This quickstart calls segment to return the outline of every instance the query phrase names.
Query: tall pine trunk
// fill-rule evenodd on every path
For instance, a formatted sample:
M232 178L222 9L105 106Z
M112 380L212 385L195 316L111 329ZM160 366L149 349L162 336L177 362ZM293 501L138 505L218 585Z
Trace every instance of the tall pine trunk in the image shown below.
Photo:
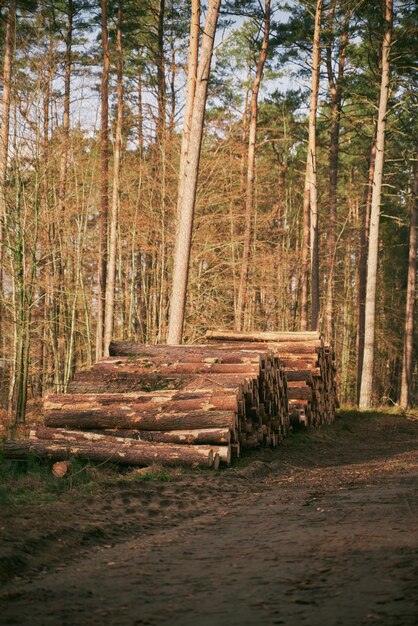
M167 97L166 90L165 67L164 40L165 0L159 0L158 11L157 38L157 56L156 60L157 70L157 100L158 108L156 130L156 139L157 147L161 149L164 142L165 142L166 122L166 109Z
M7 22L4 53L3 72L2 116L1 120L0 141L0 357L3 353L3 306L2 302L3 290L3 247L4 231L6 216L6 193L7 171L9 143L10 114L11 92L11 83L12 61L14 55L15 41L16 17L16 0L10 0Z
M319 315L319 244L318 221L318 199L317 176L317 156L316 133L316 123L318 102L320 69L320 48L321 26L323 0L318 0L316 5L314 37L313 42L312 81L310 106L309 121L309 136L308 157L309 179L310 203L310 232L311 266L312 286L311 290L312 300L311 323L311 329L315 331L318 327Z
M311 318L311 326L314 330L318 327L319 307L319 258L318 235L318 210L316 144L316 122L318 101L320 70L320 43L322 10L323 0L317 0L316 4L312 56L311 90L309 116L307 163L305 178L304 195L302 247L302 291L301 314L301 326L303 331L307 327L308 293L308 273L306 269L308 252L306 247L309 240L311 267L311 299L312 303ZM309 221L307 217L308 199L310 208ZM306 230L309 226L310 233Z
M237 302L236 319L235 327L238 331L242 330L244 314L247 299L250 251L253 213L254 209L254 191L255 169L256 144L258 109L258 96L267 54L267 50L270 30L270 0L265 0L265 13L264 34L255 76L253 81L251 98L247 165L246 194L245 222L244 235L244 244L239 287Z
M365 306L367 275L367 262L370 222L371 203L373 188L373 182L375 166L376 148L376 139L374 133L373 138L369 164L368 181L364 193L363 211L360 216L360 245L358 267L357 302L357 340L356 344L357 362L357 402L359 401L362 369L363 365L365 322Z
M417 150L414 166L414 177L410 202L410 224L409 247L408 272L407 285L405 327L401 389L400 402L401 406L407 409L411 408L412 404L412 385L414 334L414 324L416 289L417 251L418 202L417 204L418 188L418 152Z
M190 135L186 161L184 165L183 181L179 181L179 188L182 192L181 207L178 213L172 289L171 295L170 314L167 344L180 344L182 339L185 311L193 223L197 184L202 141L208 82L217 23L219 15L221 0L210 0L205 25L203 30L200 54L196 77L196 84L191 116ZM192 71L189 65L189 72Z
M104 313L106 289L108 228L108 214L109 198L108 194L109 180L109 136L108 113L108 103L109 81L110 61L108 39L107 10L107 0L101 0L101 24L102 58L101 99L101 131L100 135L101 153L100 199L99 234L98 284L97 304L96 361L103 356L104 320Z
M74 17L73 0L68 0L67 19L66 46L65 54L64 95L64 104L62 130L61 153L59 185L59 219L63 221L65 210L65 199L67 184L68 161L69 151L70 115L71 87L72 55L73 18ZM62 228L63 224L60 222Z
M110 223L109 246L109 256L107 270L105 304L104 337L104 356L109 356L109 346L112 339L114 320L115 281L116 271L117 235L117 225L120 194L120 177L122 145L123 105L123 60L122 37L122 27L123 13L122 0L118 0L117 25L116 41L117 47L117 114L114 149L113 181Z
M327 46L327 70L331 99L331 117L329 163L329 201L327 249L327 293L325 309L325 325L327 338L331 341L333 334L334 286L334 278L336 254L336 245L337 237L336 233L337 221L337 191L339 156L339 144L342 101L342 81L344 73L345 60L348 41L348 30L349 20L346 16L341 37L341 42L337 74L335 75L332 65L331 42ZM332 32L336 3L334 1L330 18L330 29Z
M183 195L183 188L185 180L184 173L188 157L192 120L193 106L196 87L196 79L198 63L199 43L200 17L200 0L192 0L188 60L188 72L186 88L186 96L184 118L180 158L179 171L179 176L177 198L177 215L179 215L182 209Z
M309 290L309 269L310 247L310 200L309 177L309 172L308 161L306 165L305 180L303 198L302 231L301 254L301 305L300 303L301 316L300 320L301 324L301 330L305 332L308 328L308 312Z
M382 48L381 67L381 83L376 138L376 155L372 197L369 240L367 281L365 307L365 332L363 366L361 382L359 407L363 409L371 407L372 402L374 359L376 313L376 297L379 239L379 231L381 196L383 175L385 140L386 118L390 84L390 52L392 33L393 0L385 0L385 30Z

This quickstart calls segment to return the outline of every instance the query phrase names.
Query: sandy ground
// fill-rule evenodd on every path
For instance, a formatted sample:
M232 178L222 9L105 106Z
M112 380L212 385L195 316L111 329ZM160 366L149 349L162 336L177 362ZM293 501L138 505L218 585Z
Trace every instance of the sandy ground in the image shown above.
M315 433L294 435L278 450L253 453L234 467L221 472L187 472L172 477L168 482L127 480L101 487L93 496L76 495L48 505L8 507L0 512L0 625L171 625L236 626L275 624L321 626L373 624L405 626L418 625L418 422L399 416L382 415L378 417L342 417L334 425Z

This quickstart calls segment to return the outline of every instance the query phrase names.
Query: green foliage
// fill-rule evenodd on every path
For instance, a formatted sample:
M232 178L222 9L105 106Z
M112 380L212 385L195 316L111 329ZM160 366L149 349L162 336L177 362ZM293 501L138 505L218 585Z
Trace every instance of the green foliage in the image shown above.
M150 469L149 471L136 473L132 476L132 480L137 481L151 481L168 482L171 478L170 473L164 470L160 469L156 469L154 470Z
M32 455L22 460L8 460L0 453L0 506L13 506L23 504L43 504L53 501L74 489L87 489L93 486L88 463L78 459L72 459L68 474L62 478L56 478L51 471L52 462L46 462Z

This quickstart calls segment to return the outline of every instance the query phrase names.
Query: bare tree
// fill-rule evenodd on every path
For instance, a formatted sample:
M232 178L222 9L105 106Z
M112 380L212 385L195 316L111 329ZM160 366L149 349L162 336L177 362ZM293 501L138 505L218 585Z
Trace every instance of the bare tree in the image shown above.
M61 158L60 167L59 194L59 199L60 219L63 217L65 206L64 207L67 182L68 160L69 144L70 122L71 83L72 60L72 47L73 27L74 9L72 0L68 0L67 17L66 43L65 56L64 83L64 105L62 129L62 135Z
M302 331L308 330L308 310L309 288L309 279L310 235L310 199L309 176L309 168L308 161L306 165L305 180L303 198L302 236L301 249L301 300L300 304L301 314L300 322Z
M157 52L156 56L157 74L157 92L158 112L156 128L156 142L159 147L165 141L166 123L166 109L167 99L166 88L165 65L164 42L164 30L165 8L165 0L158 0L158 13L157 36Z
M260 54L257 65L256 73L253 81L250 106L250 116L248 146L247 167L246 192L245 224L244 233L244 245L238 294L236 316L236 330L242 330L244 313L247 295L251 237L254 206L254 190L255 168L257 125L258 111L258 96L265 63L267 56L267 51L270 29L270 15L271 11L270 0L265 0L264 14L265 12L264 32Z
M357 403L359 399L364 350L365 316L365 304L367 277L367 261L370 223L370 215L376 152L376 138L374 133L372 142L367 183L364 192L363 209L360 220L360 244L357 279L357 296L358 300L357 305L357 339L356 343L357 365Z
M104 314L107 268L107 247L108 211L109 199L108 195L109 179L109 139L108 106L109 79L110 65L107 17L107 0L101 0L101 24L102 58L101 101L101 131L100 135L101 149L100 205L99 246L98 273L98 289L97 298L98 302L97 313L96 356L97 361L103 354Z
M200 16L200 0L192 0L190 28L190 39L188 55L188 72L186 88L186 96L182 139L179 171L179 175L177 199L177 213L180 214L183 200L184 172L189 148L194 98L196 87L196 78L198 62L199 46Z
M306 246L308 239L306 231L308 224L307 214L308 191L309 190L310 217L309 221L310 235L311 279L311 295L312 301L311 326L314 330L318 327L319 307L319 260L318 237L318 212L317 179L316 134L316 122L318 101L320 70L320 43L323 0L317 0L316 4L312 56L311 94L310 98L307 164L305 179L303 232L302 239L302 314L301 325L303 330L307 325L307 310L308 276L306 269L306 259L307 255Z
M117 224L120 194L120 177L122 145L123 105L123 63L122 30L123 11L122 0L118 0L116 43L117 47L117 115L115 135L113 176L112 198L110 222L109 247L109 255L107 269L105 305L104 336L104 356L109 356L109 345L112 339L114 316L115 281L116 273L117 231Z
M418 188L418 150L414 166L414 176L410 200L410 219L409 252L405 324L405 329L402 373L400 403L406 409L411 408L412 404L411 394L412 388L413 354L414 324L416 289L417 249L418 202L417 204Z
M342 102L342 84L348 40L349 12L345 16L340 42L340 47L337 68L337 72L333 70L331 38L326 46L326 59L327 73L331 99L331 116L329 162L329 201L327 249L327 292L325 310L325 324L327 336L331 340L333 333L334 273L336 250L337 201L337 191L339 156L339 143ZM331 32L334 27L334 18L337 2L334 0L331 8L329 20Z
M393 0L385 0L385 29L381 57L381 83L376 138L376 153L371 210L368 256L368 264L365 309L365 333L363 365L359 404L360 408L370 408L372 401L375 335L375 320L379 235L380 210L383 174L385 141L386 118L390 84L390 54L392 34L393 8Z
M7 22L4 54L3 71L2 117L0 135L0 288L2 288L2 276L3 234L4 222L6 214L6 197L5 188L6 184L9 142L10 113L11 93L11 74L15 43L16 15L16 0L10 0Z
M186 162L183 174L184 182L179 184L183 194L180 208L177 218L178 219L174 257L174 264L169 324L167 341L168 345L181 343L183 330L186 300L194 211L202 141L208 82L217 23L219 15L221 0L210 0L203 32L196 78L196 84L191 117L190 136ZM189 64L189 73L194 71Z

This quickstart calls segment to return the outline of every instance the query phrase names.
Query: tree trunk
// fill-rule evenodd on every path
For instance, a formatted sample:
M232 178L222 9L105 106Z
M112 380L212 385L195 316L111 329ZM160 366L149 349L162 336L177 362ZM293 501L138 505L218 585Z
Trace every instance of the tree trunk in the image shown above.
M357 293L358 305L356 350L357 354L357 402L359 401L364 351L365 315L365 306L367 275L367 263L370 221L371 203L373 188L376 152L376 139L375 134L373 136L369 167L368 180L364 194L364 212L361 217L360 222L360 245L358 267L358 289Z
M6 216L6 188L9 138L10 116L11 90L11 81L12 61L14 53L15 43L16 17L16 0L10 0L7 22L4 54L3 73L2 115L0 137L0 355L3 355L3 297L3 245L4 231Z
M138 448L142 446L146 449L163 449L162 445L148 446L149 442L153 444L174 444L187 446L187 450L192 450L196 452L205 454L209 448L220 455L222 460L230 463L230 453L229 446L231 439L231 431L227 429L209 429L159 432L159 431L122 430L90 431L75 431L51 428L43 426L36 426L30 432L31 439L88 443L108 443L114 445L120 443Z
M138 72L138 114L137 118L138 128L138 148L139 158L142 159L143 157L144 148L143 125L143 108L142 85L143 82L142 77L143 68L141 63L139 63Z
M117 116L115 136L113 182L110 226L109 247L109 259L107 268L104 327L104 356L109 356L109 346L112 339L114 320L114 308L117 242L117 225L120 196L120 178L122 143L123 107L123 60L122 37L122 25L123 15L122 0L118 0L117 27Z
M342 101L342 81L344 73L345 60L348 41L348 31L349 19L347 15L343 26L337 76L335 76L332 65L332 58L331 41L327 46L327 70L331 99L331 118L329 164L329 204L328 235L327 242L328 246L327 271L327 293L325 309L325 325L327 338L331 341L333 336L333 317L334 285L334 276L336 253L337 198L338 165L339 155L339 142ZM330 29L332 32L336 2L334 1L330 18Z
M255 77L253 82L250 109L250 117L248 147L247 170L244 244L239 287L237 302L236 321L236 330L241 332L243 324L243 319L247 296L251 238L252 228L252 222L254 207L254 190L255 168L256 143L258 108L258 96L266 59L270 28L270 0L265 0L265 13L264 34Z
M61 158L60 167L59 190L59 219L62 220L65 212L65 198L67 183L68 157L69 147L70 117L71 85L72 55L73 16L73 0L68 0L66 41L65 62L64 91L64 105L62 131Z
M148 442L138 442L134 440L129 440L110 442L73 442L66 440L57 441L33 439L29 441L9 441L4 444L2 451L6 458L20 458L29 454L41 457L60 460L76 457L92 461L110 462L128 465L136 465L145 466L157 463L169 466L215 467L214 462L214 454L211 448L207 446L189 446L170 444L159 444Z
M229 428L235 431L237 419L235 412L226 410L194 410L166 412L144 412L140 410L134 410L132 406L128 406L120 403L108 406L99 406L94 402L92 408L87 410L76 406L71 410L53 409L47 411L45 418L46 426L85 429L131 428L158 431L210 428Z
M177 215L181 215L183 198L183 189L185 181L184 173L188 157L192 120L193 106L196 87L196 81L198 61L200 20L200 0L192 0L192 4L190 28L190 39L188 59L188 72L186 88L186 97L182 138L180 158L178 186L177 211Z
M417 247L418 203L417 205L418 187L418 150L414 166L414 177L410 203L410 210L411 214L410 221L409 250L409 256L406 303L405 330L402 373L400 403L402 407L409 409L412 405L412 383L414 335L414 320L416 289Z
M309 167L307 161L306 168L303 201L303 216L302 233L301 256L301 331L307 331L308 325L308 309L309 287L309 267L310 245L310 200L309 177Z
M205 26L203 31L200 58L197 71L196 85L191 117L189 146L183 175L184 183L179 183L182 193L181 208L178 212L178 220L174 258L174 264L169 326L167 344L177 344L181 343L183 331L192 235L194 211L202 141L207 91L215 34L220 8L221 0L210 0Z
M385 30L382 48L382 58L381 65L382 69L380 95L376 139L376 156L371 207L366 296L365 313L365 330L364 355L359 407L363 409L370 408L372 401L374 357L375 335L375 317L379 237L380 207L383 175L385 140L386 117L390 83L390 53L392 30L393 0L385 0Z
M261 341L282 342L290 341L294 343L319 340L320 336L316 331L296 332L273 332L251 331L247 332L227 331L207 331L206 336L207 340L219 340L245 342L263 342ZM249 345L246 349L250 349Z
M107 0L101 0L101 24L102 58L103 62L101 84L101 131L100 135L101 151L100 203L99 230L98 288L97 299L98 304L97 313L96 356L97 361L103 354L104 314L106 287L107 264L108 214L109 199L108 194L109 172L109 137L108 114L108 100L109 82L110 60L108 42L107 9Z
M164 37L165 0L159 0L158 13L157 38L157 93L158 111L156 129L156 140L157 146L161 146L165 140L166 124L166 104L167 98L166 93L165 70Z
M318 201L317 178L316 133L316 124L320 71L320 47L321 25L322 10L323 0L317 0L316 6L313 45L312 74L309 125L308 157L307 158L309 177L310 215L310 241L311 263L311 275L312 279L311 290L312 296L311 329L315 331L318 327L319 313L319 253L318 230Z

